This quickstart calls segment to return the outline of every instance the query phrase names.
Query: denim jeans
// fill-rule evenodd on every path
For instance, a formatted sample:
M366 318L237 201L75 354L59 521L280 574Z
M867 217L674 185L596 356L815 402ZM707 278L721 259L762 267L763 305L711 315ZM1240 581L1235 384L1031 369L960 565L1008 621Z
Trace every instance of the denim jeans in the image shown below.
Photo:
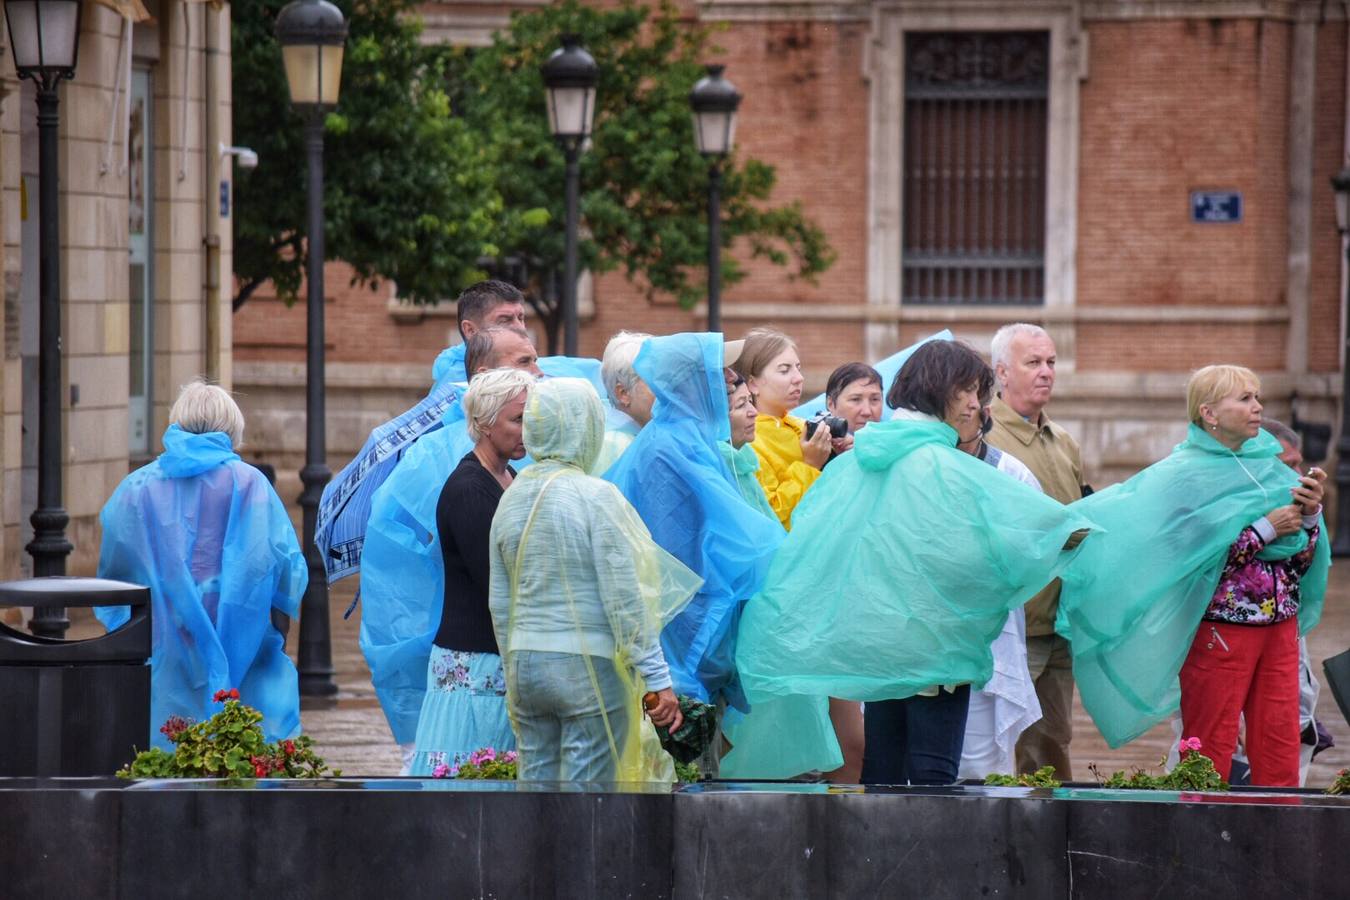
M508 695L519 755L518 774L519 781L614 781L617 761L626 740L628 720L623 686L611 659L552 652L521 650L509 653L506 669ZM599 697L589 671L593 668Z
M935 785L950 784L956 782L961 758L971 686L959 685L954 692L940 691L936 697L913 696L902 700L869 701L864 705L865 742L862 778L864 784L906 784Z

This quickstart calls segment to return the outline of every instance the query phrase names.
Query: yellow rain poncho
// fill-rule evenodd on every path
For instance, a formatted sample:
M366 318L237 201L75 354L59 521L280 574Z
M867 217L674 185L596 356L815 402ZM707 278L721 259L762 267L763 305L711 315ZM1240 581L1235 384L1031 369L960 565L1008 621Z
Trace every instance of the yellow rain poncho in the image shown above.
M671 781L674 768L643 715L642 702L649 678L655 688L670 684L659 641L661 628L686 604L702 583L699 577L655 544L637 514L614 486L584 473L591 468L603 442L605 417L599 396L588 382L563 377L542 382L530 391L524 417L524 443L536 463L522 472L504 494L493 521L490 542L491 573L489 603L506 671L508 710L519 739L521 694L510 656L525 651L574 654L584 660L595 708L603 719L614 781ZM608 715L601 684L609 675L597 669L611 659L623 691L621 719ZM569 781L568 762L562 746L542 750L560 754L559 778ZM532 765L527 747L521 742L522 778Z

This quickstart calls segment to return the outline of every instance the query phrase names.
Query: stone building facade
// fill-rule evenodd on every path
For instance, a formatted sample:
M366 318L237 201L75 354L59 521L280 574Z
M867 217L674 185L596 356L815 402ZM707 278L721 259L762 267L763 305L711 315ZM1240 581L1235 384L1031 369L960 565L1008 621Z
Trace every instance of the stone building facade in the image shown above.
M778 201L798 200L828 234L839 259L815 286L792 280L770 265L752 265L750 277L724 293L724 325L733 335L769 323L798 337L810 386L818 389L838 362L879 357L944 326L983 349L997 325L1014 319L1043 323L1057 339L1060 377L1052 413L1079 436L1093 483L1116 481L1166 453L1184 431L1184 382L1194 367L1224 360L1259 370L1272 413L1334 423L1339 402L1344 271L1329 179L1347 160L1348 33L1343 5L1293 0L709 0L687 14L727 24L716 36L729 77L743 93L737 146L778 167ZM375 425L425 391L434 353L454 338L453 308L410 309L390 293L348 288L338 267L330 274L329 445L336 470ZM255 428L253 453L298 469L302 436L284 427L302 407L303 312L258 297L235 316L236 383ZM704 311L646 299L620 275L597 278L583 320L581 351L592 356L620 328L665 332L702 328ZM423 6L427 39L475 43L506 22L502 5L463 2Z
M232 321L218 314L219 284L232 269L229 210L221 205L232 171L217 149L230 142L229 6L179 0L85 2L75 78L60 87L59 181L63 362L62 443L64 503L71 520L66 532L75 547L67 571L90 574L96 565L99 541L97 513L126 473L158 452L170 405L181 385L202 373L231 383ZM0 210L5 314L0 329L5 354L0 369L0 524L0 578L16 578L32 570L25 546L32 533L28 518L36 505L38 304L38 183L36 109L31 82L17 80L6 33L0 66Z

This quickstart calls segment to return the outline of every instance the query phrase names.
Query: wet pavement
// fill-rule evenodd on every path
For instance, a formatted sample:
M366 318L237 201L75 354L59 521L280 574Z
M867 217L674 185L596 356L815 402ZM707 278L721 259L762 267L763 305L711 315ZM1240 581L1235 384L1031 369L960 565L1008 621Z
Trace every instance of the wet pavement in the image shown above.
M339 691L335 701L305 703L301 713L305 730L315 738L320 753L334 766L348 775L391 775L399 772L400 757L376 700L357 642L360 605L347 621L341 617L350 605L359 579L353 576L333 586L330 601L334 664ZM1075 781L1092 780L1086 765L1093 762L1104 774L1136 766L1153 770L1164 757L1172 740L1171 727L1165 722L1121 749L1109 749L1076 697L1074 739L1071 747ZM1326 607L1321 624L1308 637L1315 672L1322 681L1322 660L1350 648L1350 562L1342 562L1332 569ZM1326 787L1339 769L1350 766L1350 728L1324 684L1318 706L1318 716L1335 738L1336 746L1319 755L1310 769L1308 787ZM296 629L291 628L290 648L293 652Z
M333 585L330 595L330 618L338 695L329 700L302 699L302 726L316 740L318 751L331 766L351 776L397 776L401 759L380 709L358 642L360 604L348 619L342 619L360 582L357 575ZM1073 755L1074 781L1092 781L1087 764L1094 763L1103 774L1133 767L1156 770L1173 740L1169 723L1163 723L1124 747L1112 751L1107 745L1075 696ZM1322 660L1350 648L1350 561L1344 561L1332 568L1323 622L1307 637L1315 673L1323 683ZM1318 716L1337 744L1317 757L1310 768L1308 787L1326 787L1341 768L1350 767L1350 726L1341 714L1330 691L1324 683L1318 705ZM88 637L102 632L87 610L72 611L71 638ZM294 658L298 628L292 625L287 648ZM10 610L7 619L13 625L15 610Z

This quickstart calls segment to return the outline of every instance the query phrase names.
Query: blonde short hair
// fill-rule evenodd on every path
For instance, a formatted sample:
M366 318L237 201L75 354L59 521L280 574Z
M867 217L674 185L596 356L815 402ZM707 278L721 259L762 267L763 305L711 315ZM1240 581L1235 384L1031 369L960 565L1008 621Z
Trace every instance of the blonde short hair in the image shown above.
M182 387L178 396L169 411L170 422L191 433L223 432L229 436L232 446L237 447L242 444L245 424L243 415L230 393L219 386L199 378Z
M1200 407L1214 404L1242 388L1250 388L1254 391L1260 391L1260 379L1253 371L1245 367L1233 365L1211 365L1202 368L1193 373L1187 383L1187 411L1189 419L1192 423L1203 426Z
M512 368L499 368L483 372L473 377L461 401L470 438L477 443L496 422L504 406L524 391L528 391L535 382L534 377L527 372Z
M773 328L759 327L748 332L744 339L744 345L739 357L732 367L736 373L745 378L759 377L773 360L789 348L796 349L796 344L789 336Z
M617 406L616 388L621 385L628 393L633 391L639 379L633 368L633 364L644 342L653 336L647 333L620 331L611 338L606 347L602 358L601 379L611 402Z

